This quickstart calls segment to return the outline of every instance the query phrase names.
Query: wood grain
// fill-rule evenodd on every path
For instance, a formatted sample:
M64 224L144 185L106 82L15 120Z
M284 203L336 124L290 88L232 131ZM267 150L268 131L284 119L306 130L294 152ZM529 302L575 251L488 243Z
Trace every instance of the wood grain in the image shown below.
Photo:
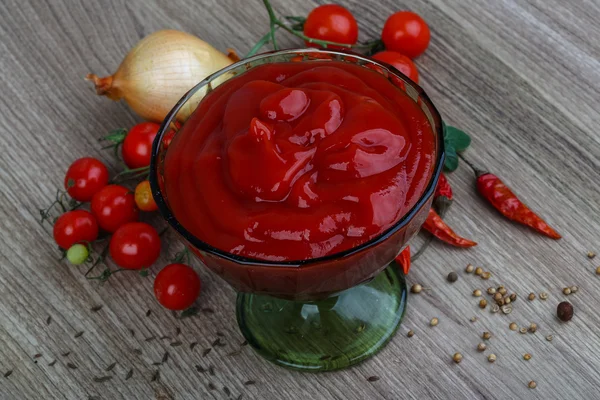
M204 284L199 306L207 310L190 319L178 320L155 303L151 278L123 274L101 286L83 278L84 269L61 263L47 225L40 225L38 209L47 204L62 181L65 169L78 156L95 155L117 170L116 161L96 141L110 129L132 125L138 119L125 105L97 97L83 77L89 72L107 74L115 70L125 53L144 35L165 27L190 31L223 50L232 46L243 55L266 30L267 19L260 0L182 0L158 2L114 0L97 2L6 0L0 10L0 227L0 398L205 399L227 398L223 387L230 389L231 398L264 399L523 398L596 398L600 367L599 317L600 291L594 271L600 259L587 260L589 249L600 253L600 191L597 184L600 170L600 111L600 3L588 0L507 0L487 2L473 0L343 1L359 18L362 39L377 37L387 14L408 7L420 13L432 27L432 43L426 54L417 60L422 85L447 120L473 134L473 144L466 157L499 175L565 236L557 243L503 220L474 194L472 172L464 165L449 177L458 198L447 218L456 231L481 243L475 250L460 251L435 243L415 264L408 279L431 289L409 298L409 309L399 333L378 356L345 371L314 375L287 371L269 364L245 346L234 356L243 340L235 322L233 290L198 265ZM470 292L501 283L520 296L510 316L480 310ZM577 313L568 325L557 322L554 307L563 297L561 287L577 284L581 291L569 297ZM272 1L279 14L306 14L316 2ZM462 272L468 262L483 266L494 275L488 282ZM162 264L181 247L173 233L167 233ZM520 325L539 324L538 333L522 335L507 328L513 320ZM475 350L484 329L494 334L484 355ZM226 345L201 356L220 332ZM527 302L527 293L548 291L550 299ZM452 285L444 280L450 270L459 271L459 280ZM280 36L284 46L301 46L296 39ZM465 357L461 365L452 364L451 356L458 351ZM427 321L438 316L441 324L431 329ZM488 364L486 354L496 353L497 362ZM162 360L166 351L169 359L158 367L151 364ZM537 381L537 390L527 389L529 380ZM417 333L410 339L404 334L411 328ZM380 381L367 382L368 376L380 376ZM113 377L102 384L93 378ZM529 362L521 358L527 352L533 356ZM553 333L552 343L543 339ZM159 379L150 380L158 369Z

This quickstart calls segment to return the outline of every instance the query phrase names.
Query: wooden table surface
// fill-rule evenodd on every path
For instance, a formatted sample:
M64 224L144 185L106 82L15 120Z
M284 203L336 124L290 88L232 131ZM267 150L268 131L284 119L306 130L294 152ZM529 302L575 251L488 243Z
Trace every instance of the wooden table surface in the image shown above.
M502 219L474 193L472 172L464 164L449 176L457 198L446 219L458 232L479 242L473 250L458 250L436 243L413 265L408 284L418 282L430 289L409 297L409 308L398 334L380 354L352 368L339 372L312 374L289 371L267 363L247 346L234 356L242 341L234 314L235 291L197 263L204 285L199 304L206 311L182 321L160 307L153 297L152 283L159 266L183 246L168 232L163 256L147 279L134 274L118 274L103 285L84 279L84 270L61 262L48 225L39 225L39 209L49 202L73 159L91 154L117 169L117 161L96 140L112 129L132 126L138 119L126 105L98 97L83 77L90 72L105 74L113 72L129 49L142 37L160 28L182 29L197 35L222 50L232 46L243 55L267 29L267 16L260 0L184 0L151 2L142 0L78 1L5 0L0 8L0 227L0 398L209 399L313 399L486 398L600 398L599 279L595 274L600 258L589 260L586 252L600 249L600 136L597 128L600 123L600 2L588 0L500 0L342 1L358 16L362 39L377 37L388 13L410 7L427 19L433 34L428 52L417 60L423 86L448 123L462 128L474 138L467 157L501 176L520 196L564 235L556 242ZM520 295L510 316L479 309L471 291L501 284ZM580 292L568 297L576 309L572 322L559 323L555 306L565 298L560 289L577 284ZM272 1L280 15L305 15L317 2ZM463 272L466 263L480 265L494 274L488 282ZM537 323L537 333L522 335L507 328L512 320L521 326ZM493 332L485 354L475 351L483 331ZM547 300L526 301L527 293L549 292ZM299 40L280 34L284 46L301 46ZM459 280L451 285L444 279L450 270L458 271ZM221 334L224 345L202 355ZM458 366L451 361L456 351L465 358ZM429 319L439 317L439 326L430 328ZM487 354L496 353L496 363L487 363ZM537 381L537 389L528 389L529 380ZM405 335L410 328L416 333L411 339ZM113 377L101 384L96 377ZM167 353L169 360L156 367ZM533 356L524 362L524 352Z

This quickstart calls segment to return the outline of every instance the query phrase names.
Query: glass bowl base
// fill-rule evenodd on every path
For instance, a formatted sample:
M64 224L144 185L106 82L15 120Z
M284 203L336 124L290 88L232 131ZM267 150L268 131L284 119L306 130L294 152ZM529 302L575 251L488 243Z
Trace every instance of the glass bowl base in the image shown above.
M337 370L351 366L373 355L383 348L395 333L401 322L406 306L407 289L403 275L399 267L393 263L369 282L346 290L327 299L316 301L293 301L262 295L239 293L237 299L237 318L239 326L248 343L262 356L275 364L292 369L312 372Z

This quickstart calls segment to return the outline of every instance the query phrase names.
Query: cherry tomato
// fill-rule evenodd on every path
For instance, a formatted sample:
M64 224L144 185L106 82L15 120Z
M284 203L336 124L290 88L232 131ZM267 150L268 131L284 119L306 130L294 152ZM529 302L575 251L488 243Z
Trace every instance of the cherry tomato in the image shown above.
M90 212L83 210L74 210L65 213L60 216L55 223L53 229L53 234L55 242L63 249L67 250L73 245L77 243L90 242L96 240L98 236L98 224L95 217Z
M91 210L97 220L100 227L109 232L114 232L122 225L129 222L137 221L139 212L136 206L134 196L127 188L117 185L107 185L94 195L91 202Z
M131 222L123 225L115 231L111 238L109 246L109 252L111 257L116 264L122 268L137 270L151 266L159 258L161 245L159 235L151 225L140 222Z
M387 50L395 51L405 55L411 58L415 58L424 52L429 45L430 37L430 31L427 24L418 14L407 11L401 11L393 14L387 19L382 32L382 39Z
M109 178L108 168L100 161L91 157L84 157L73 162L68 169L64 181L65 188L71 197L76 200L82 202L86 202L91 200L94 194L98 192L101 188L107 185Z
M170 264L161 270L155 278L154 287L154 293L159 303L166 308L170 310L183 310L189 308L195 301L200 293L201 283L199 276L190 266L183 264Z
M87 261L89 255L88 246L81 244L73 244L68 250L66 255L67 259L70 263L74 265L78 265L82 264Z
M356 44L358 37L358 26L354 17L350 11L341 6L333 4L318 6L310 12L304 25L304 34L311 38L346 44ZM306 42L306 46L319 47L319 45Z
M418 83L419 75L416 66L411 59L397 52L391 51L382 51L372 56L373 59L384 62L389 64L401 72L412 80L416 83Z
M158 209L157 205L153 198L151 190L150 183L148 180L144 180L137 185L135 191L135 201L138 208L143 211L154 211Z
M150 122L145 122L136 125L132 128L129 131L123 142L122 151L123 160L128 167L132 169L146 167L150 165L151 153L153 141L160 127L158 124Z

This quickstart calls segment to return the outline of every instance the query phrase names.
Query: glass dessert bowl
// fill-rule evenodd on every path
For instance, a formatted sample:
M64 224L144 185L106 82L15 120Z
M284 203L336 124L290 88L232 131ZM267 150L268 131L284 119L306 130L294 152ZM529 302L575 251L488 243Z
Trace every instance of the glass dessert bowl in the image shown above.
M390 66L348 52L314 49L273 51L242 60L210 76L188 92L167 116L154 142L150 174L153 195L161 213L203 263L237 290L237 318L241 330L250 345L263 356L278 365L305 371L322 371L340 369L361 361L376 353L392 338L400 323L406 306L406 288L403 273L392 261L419 230L427 216L444 159L442 122L439 114L421 88ZM358 84L346 71L362 76L375 88L409 102L403 112L410 116L406 137L420 137L415 132L432 136L408 145L403 140L372 128L373 137L360 139L352 149L353 170L339 159L348 148L343 141L323 159L310 152L311 161L296 167L306 152L295 151L293 163L297 176L307 175L304 186L289 178L289 167L280 148L289 142L302 149L331 139L337 130L345 132L357 125L368 125L370 117L382 123L389 115L377 107L343 126L340 118L333 129L331 116L346 112L346 105L358 104L368 112L375 100L343 92ZM296 235L298 224L311 220L313 213L359 199L344 192L348 175L355 180L354 193L365 193L365 199L375 202L369 218L388 222L362 226L352 212L337 212L338 220L326 229L322 227L330 216L316 221L314 232ZM231 239L232 232L249 216L240 212L233 200L239 197L257 199L249 215L276 208L293 197L294 206L262 219L262 224L276 224L280 230L269 229L269 237L259 236L250 228L245 229L241 238ZM369 193L370 182L388 171L360 161L375 158L380 165L403 168L404 160L414 160L399 176L417 177L406 187L398 185ZM312 166L327 165L320 173L327 189L336 188L329 204L307 204L313 191L306 189L299 195L293 190L317 182L308 177ZM327 112L324 124L307 136L292 136L287 128L291 124L300 125L299 116L312 109L304 120L310 123L324 118L316 101L322 101ZM302 76L325 80L324 73L347 103L334 95L321 96L322 82L303 83L296 89L277 85ZM333 235L331 240L307 244L309 236L340 228L345 235ZM387 196L383 207L375 197L398 192L404 206L390 208ZM242 136L237 127L231 136L213 139L213 134L230 135L230 127L246 119L250 121ZM361 240L352 238L373 226L380 228ZM276 146L270 146L275 135L290 135ZM401 107L383 96L379 101L387 107ZM260 112L265 121L249 117L247 111ZM216 156L213 150L227 145L227 151ZM229 171L226 179L221 179L221 164ZM259 102L251 96L264 92L266 96ZM390 159L390 148L403 150ZM253 76L260 77L260 84L254 84ZM288 168L282 172L276 167L281 164Z

